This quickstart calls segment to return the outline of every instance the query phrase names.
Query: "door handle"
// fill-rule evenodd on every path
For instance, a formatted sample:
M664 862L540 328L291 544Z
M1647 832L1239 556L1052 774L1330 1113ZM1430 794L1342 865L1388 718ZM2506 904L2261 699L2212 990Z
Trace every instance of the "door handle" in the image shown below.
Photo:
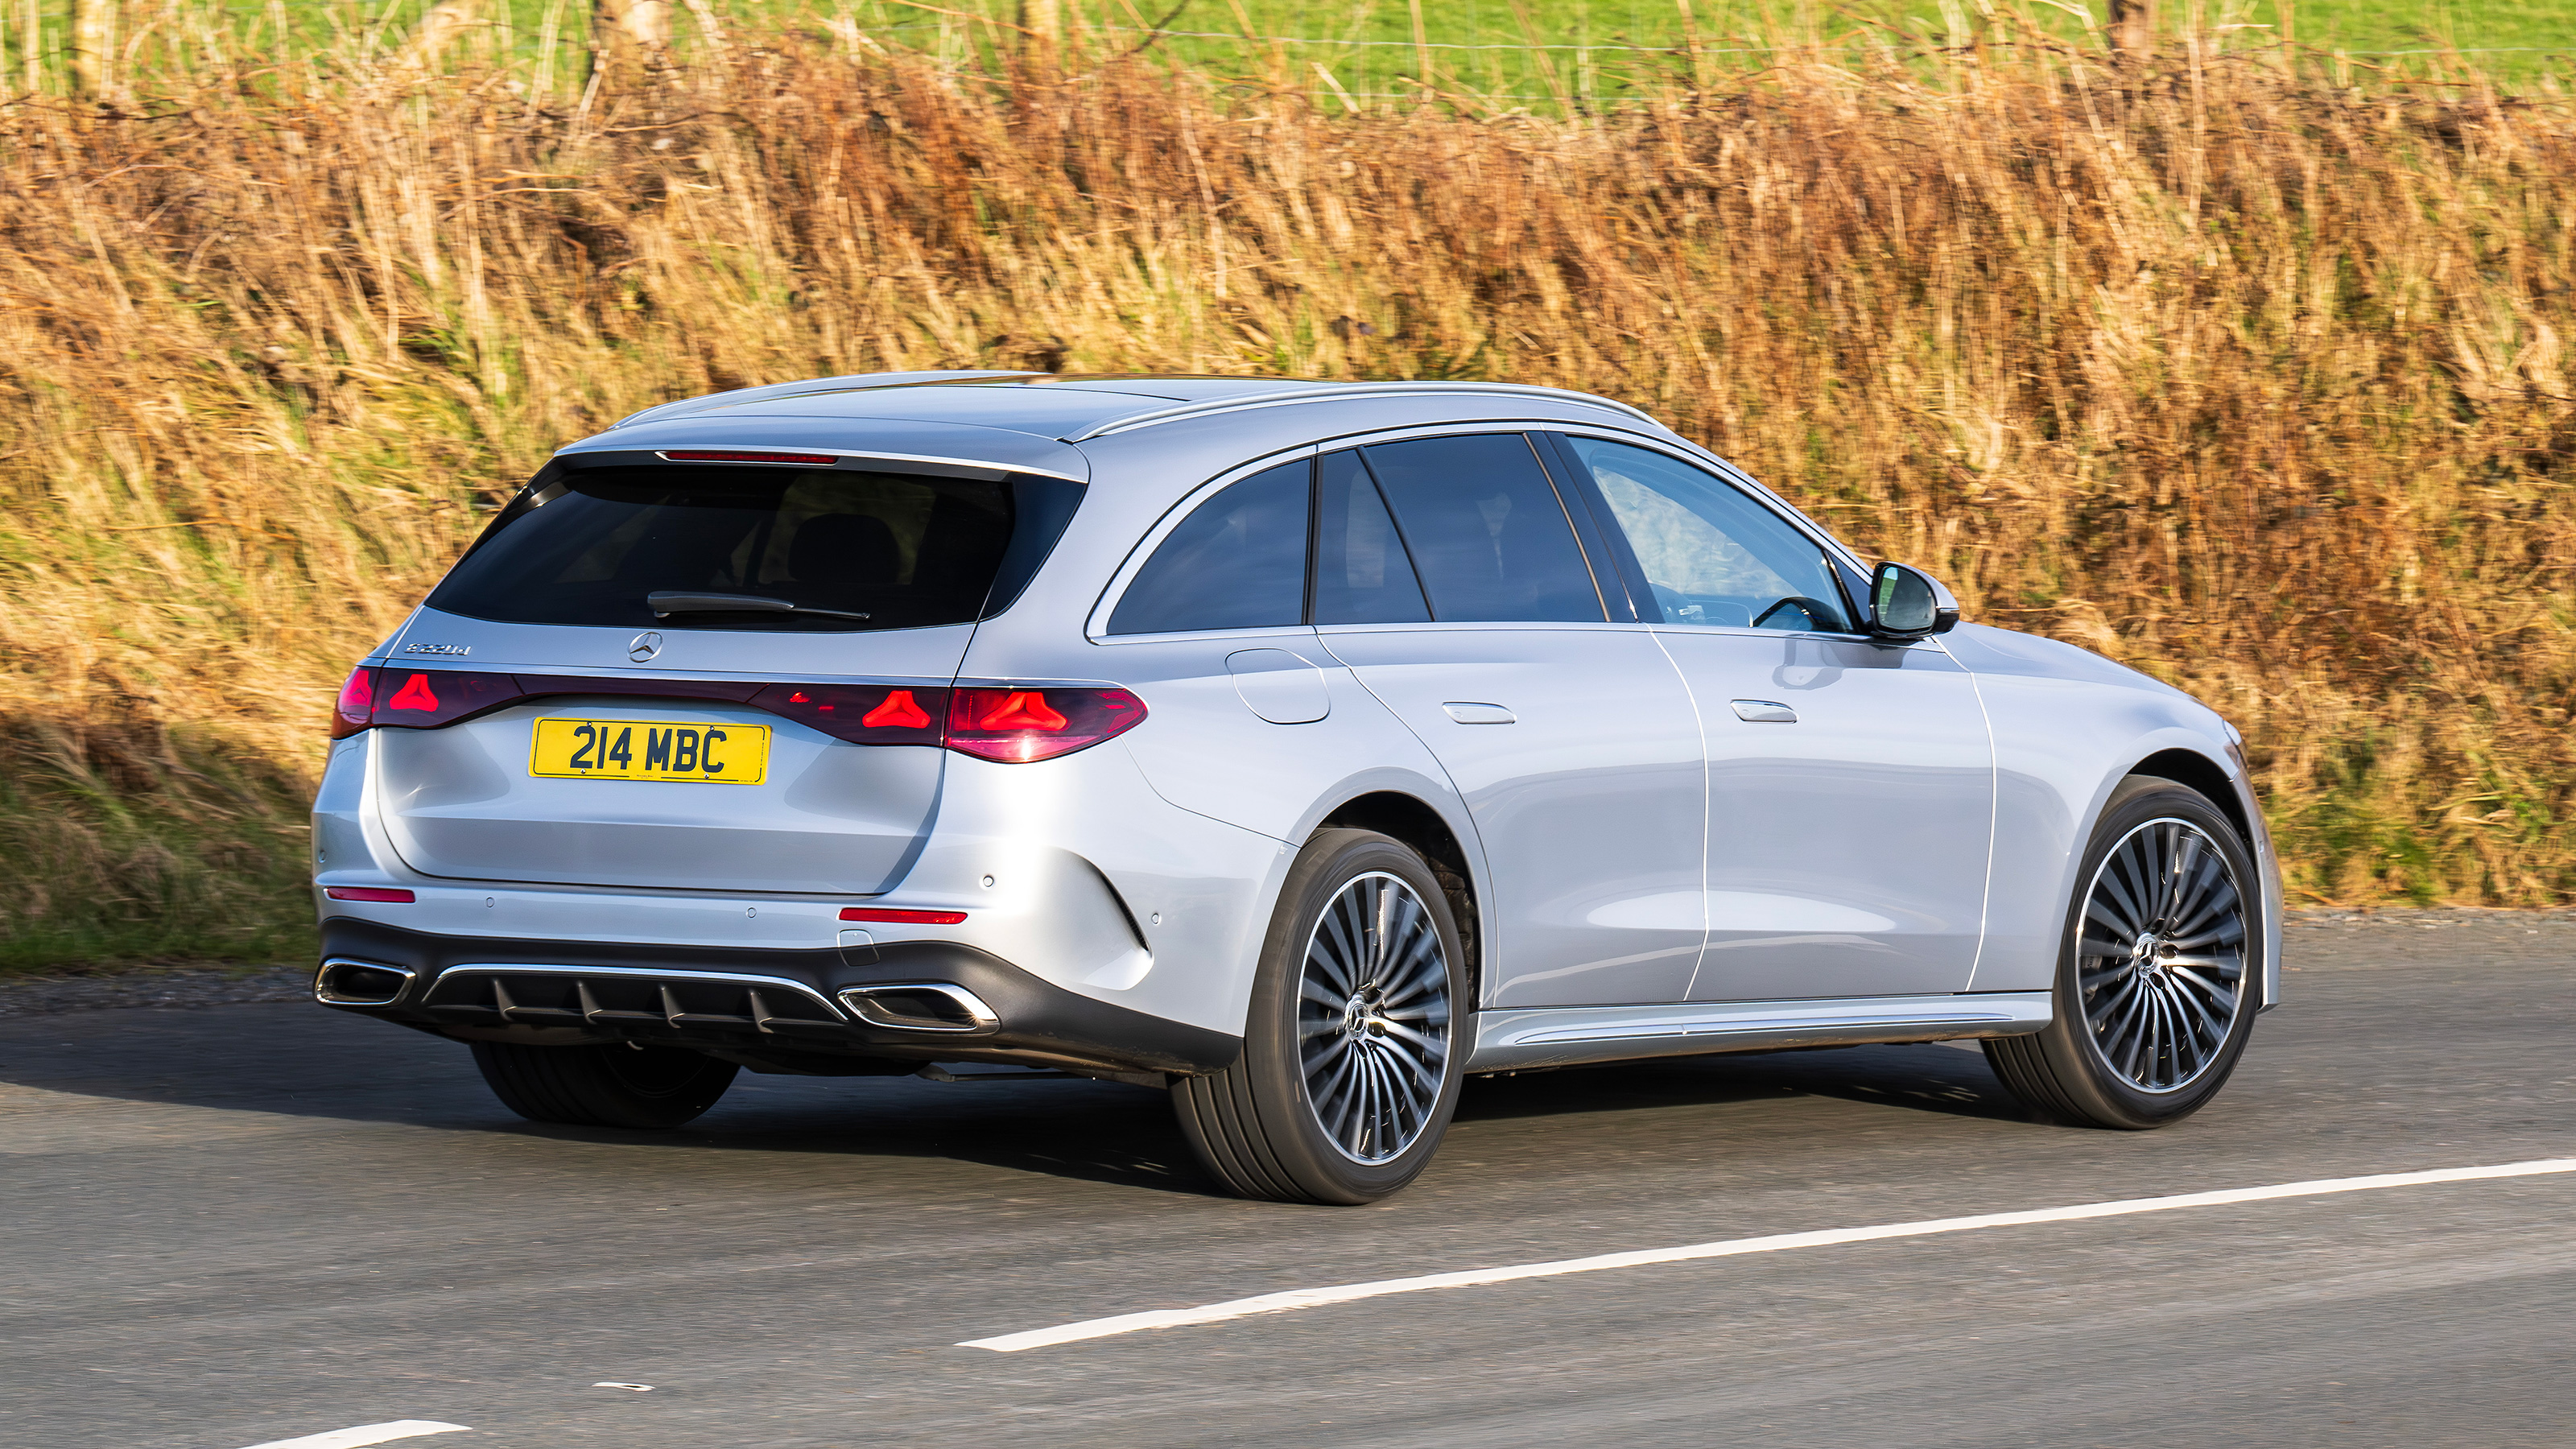
M1511 710L1498 704L1482 702L1445 702L1441 707L1454 722L1464 725L1506 725L1516 723L1516 717Z
M1740 719L1747 722L1798 723L1798 715L1793 708L1779 702L1739 699L1732 701L1732 707Z

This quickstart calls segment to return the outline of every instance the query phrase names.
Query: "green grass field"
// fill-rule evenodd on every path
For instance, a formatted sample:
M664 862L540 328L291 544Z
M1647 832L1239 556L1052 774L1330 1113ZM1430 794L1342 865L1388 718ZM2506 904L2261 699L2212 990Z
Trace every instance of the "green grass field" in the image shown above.
M1704 74L1755 71L1783 53L1821 46L1845 59L2021 35L2096 46L2105 0L1842 0L1061 0L1097 55L1145 46L1152 54L1239 85L1306 90L1328 106L1368 108L1415 98L1425 71L1443 92L1489 110L1606 106L1691 70L1693 42ZM2247 52L2290 38L2311 54L2422 74L2457 65L2456 52L2508 84L2548 87L2576 55L2576 7L2563 0L2187 0L2163 0L2159 22L2171 34L2191 30L2222 49ZM141 74L223 53L284 60L314 56L325 70L396 47L432 0L353 5L325 0L274 0L267 5L188 0L129 0L119 42ZM1022 0L713 0L719 23L787 21L815 33L969 60L1010 42ZM483 24L467 45L514 55L538 89L576 93L585 71L586 0L482 0ZM68 7L55 0L0 9L0 52L15 89L59 90ZM682 49L699 46L700 27L690 13L674 10ZM37 64L27 62L31 15Z

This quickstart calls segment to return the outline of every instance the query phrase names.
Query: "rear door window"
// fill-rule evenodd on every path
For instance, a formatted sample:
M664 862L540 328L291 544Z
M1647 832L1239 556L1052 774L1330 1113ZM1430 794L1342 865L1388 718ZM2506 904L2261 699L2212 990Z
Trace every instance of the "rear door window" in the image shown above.
M1109 622L1107 632L1114 635L1298 626L1304 618L1310 461L1302 460L1260 472L1226 487L1189 514L1161 542L1124 593Z
M1429 438L1367 447L1361 450L1380 484L1426 593L1433 618L1442 621L1605 621L1605 606L1560 498L1526 438L1517 432Z
M1323 625L1424 622L1431 617L1416 573L1376 485L1356 450L1326 454L1318 461L1316 547L1313 622Z
M1024 474L993 481L833 468L654 464L567 470L521 494L426 601L431 608L475 618L535 624L829 632L910 628L970 622L1008 605L1052 547L1082 496L1081 484ZM727 596L765 602L657 615L646 599L655 592Z

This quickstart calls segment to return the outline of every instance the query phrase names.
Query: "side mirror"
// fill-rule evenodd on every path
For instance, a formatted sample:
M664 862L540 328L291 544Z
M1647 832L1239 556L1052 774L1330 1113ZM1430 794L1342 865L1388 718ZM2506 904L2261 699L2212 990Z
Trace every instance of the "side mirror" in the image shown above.
M1936 580L1914 568L1891 562L1881 562L1873 572L1869 600L1869 633L1887 640L1914 640L1945 632L1957 624L1960 613L1955 598Z

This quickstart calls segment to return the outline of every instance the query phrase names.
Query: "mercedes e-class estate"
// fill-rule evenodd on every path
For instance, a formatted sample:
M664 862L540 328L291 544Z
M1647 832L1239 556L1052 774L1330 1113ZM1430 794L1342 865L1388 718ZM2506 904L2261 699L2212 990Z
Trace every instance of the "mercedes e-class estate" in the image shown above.
M322 1003L463 1041L506 1106L539 1122L668 1129L708 1109L740 1071L862 1077L994 1063L1165 1088L1207 1168L1246 1196L1342 1204L1382 1198L1424 1169L1468 1076L1678 1054L1972 1038L2030 1107L2065 1122L2142 1129L2182 1118L2221 1087L2278 987L2278 877L2234 729L2183 693L2076 647L1961 621L1947 591L1909 566L1867 562L1743 473L1622 403L1535 386L971 373L867 375L752 389L651 408L556 454L342 691L313 821Z

